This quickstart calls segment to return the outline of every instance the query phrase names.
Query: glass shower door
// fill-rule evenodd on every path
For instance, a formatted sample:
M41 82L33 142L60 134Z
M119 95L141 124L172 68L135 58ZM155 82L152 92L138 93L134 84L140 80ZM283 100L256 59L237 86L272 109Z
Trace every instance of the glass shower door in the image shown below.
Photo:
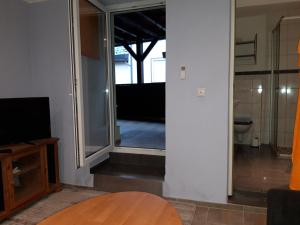
M289 26L293 26L300 27L300 18L296 17L282 17L273 31L272 41L273 39L272 54L272 59L273 63L272 68L273 71L272 76L273 97L272 102L273 106L272 129L271 127L272 135L271 143L278 156L284 158L290 158L292 153L294 129L295 122L300 79L299 77L297 61L298 55L296 54L285 54L288 52L296 52L298 43L300 36L296 36L292 33L292 29L288 29ZM284 43L290 43L287 45Z
M278 107L279 85L279 77L280 71L279 73L280 65L280 25L278 24L275 28L272 33L272 75L271 79L272 85L272 90L271 94L272 98L272 109L271 130L271 136L270 143L274 151L276 152L278 151L277 147L278 137Z

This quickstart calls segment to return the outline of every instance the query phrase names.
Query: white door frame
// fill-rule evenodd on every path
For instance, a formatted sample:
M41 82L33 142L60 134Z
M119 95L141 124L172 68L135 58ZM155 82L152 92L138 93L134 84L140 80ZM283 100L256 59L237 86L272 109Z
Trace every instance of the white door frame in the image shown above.
M109 102L110 128L110 144L106 147L86 158L85 151L85 142L84 119L83 94L82 79L81 56L80 28L80 26L79 0L69 0L73 3L71 4L72 10L72 19L73 27L72 31L73 37L71 37L73 40L73 52L74 56L73 61L74 65L73 78L72 80L73 84L73 98L77 98L74 101L74 113L75 133L75 139L77 162L77 167L79 168L91 163L96 160L101 158L110 151L112 150L114 142L113 131L112 118L112 107L111 70L111 66L110 39L110 27L109 14L106 9L99 1L95 0L87 0L106 14L106 31L107 53L106 51L107 59L107 67L108 83L107 85Z
M112 100L113 108L112 106L113 111L111 115L113 115L113 128L115 129L116 110L114 106L115 106L115 93L114 89L115 85L114 79L115 77L112 58L113 54L114 38L114 32L112 17L113 13L118 13L129 12L133 10L140 10L144 9L157 7L162 6L166 6L166 4L165 0L146 0L146 1L118 4L109 6L105 9L109 12L110 22L111 22L109 28L111 48L110 49L110 56L109 56L111 61L110 65L111 65L110 69L111 73L110 75L112 79L112 84L111 88L112 92ZM112 152L124 153L135 154L152 155L165 156L165 151L157 149L151 149L127 147L123 147L115 146L115 141L113 138L113 147ZM113 131L113 137L115 133Z
M233 194L233 168L234 146L234 92L235 62L235 24L236 20L235 16L236 8L236 0L231 0L231 7L230 12L231 16L230 23L230 58L229 79L229 107L228 128L228 181L227 192L228 196L232 196Z
M73 62L74 68L72 80L73 98L74 117L75 131L75 137L76 155L77 161L76 159L77 168L83 167L85 164L85 153L84 148L85 150L84 130L83 117L84 119L83 104L82 85L80 85L82 81L81 54L80 32L79 15L79 0L69 0L70 4L71 18L72 33L71 40L73 44Z

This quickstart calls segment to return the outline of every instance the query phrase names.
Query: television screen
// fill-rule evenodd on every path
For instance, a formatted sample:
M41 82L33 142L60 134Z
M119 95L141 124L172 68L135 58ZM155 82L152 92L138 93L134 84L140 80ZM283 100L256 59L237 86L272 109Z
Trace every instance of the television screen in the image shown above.
M0 145L14 144L17 143L28 142L39 139L47 138L51 138L50 118L49 98L45 97L40 97L38 98L18 98L0 99Z

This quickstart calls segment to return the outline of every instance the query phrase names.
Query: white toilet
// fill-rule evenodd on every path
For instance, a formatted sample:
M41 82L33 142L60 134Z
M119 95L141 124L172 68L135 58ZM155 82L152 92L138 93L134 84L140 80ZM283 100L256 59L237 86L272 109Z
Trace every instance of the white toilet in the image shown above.
M237 136L237 139L238 143L243 143L243 140L244 134L248 132L251 127L253 123L252 119L249 117L235 117L234 120L234 131Z

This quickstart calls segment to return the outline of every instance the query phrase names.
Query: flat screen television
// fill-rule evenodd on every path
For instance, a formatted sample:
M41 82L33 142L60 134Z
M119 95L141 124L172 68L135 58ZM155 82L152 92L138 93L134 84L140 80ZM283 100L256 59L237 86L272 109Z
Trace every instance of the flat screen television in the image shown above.
M50 110L49 103L49 98L45 97L37 97L35 98L10 98L6 99L0 98L0 145L4 145L30 142L34 140L46 138L50 138L51 136Z

